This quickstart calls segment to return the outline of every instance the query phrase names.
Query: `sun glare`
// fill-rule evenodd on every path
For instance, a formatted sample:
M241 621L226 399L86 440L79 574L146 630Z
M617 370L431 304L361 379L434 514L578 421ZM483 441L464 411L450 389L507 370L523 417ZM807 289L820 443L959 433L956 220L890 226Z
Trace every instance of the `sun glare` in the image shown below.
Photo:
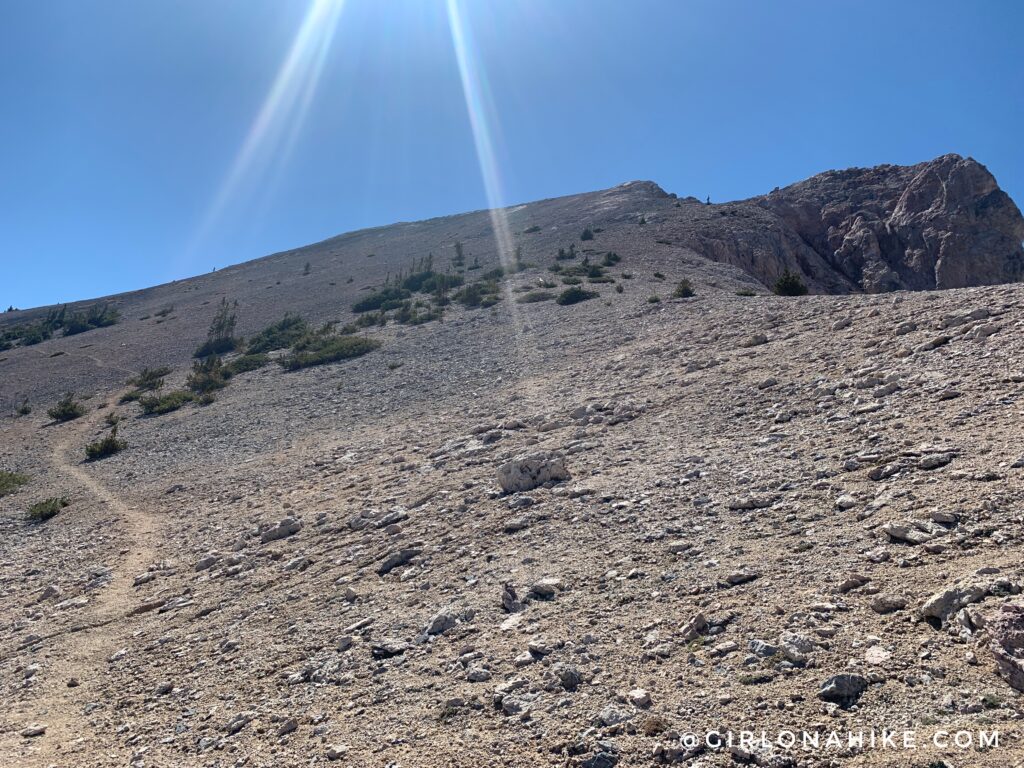
M259 189L261 182L272 180L285 166L301 131L318 86L324 63L332 43L345 0L311 0L306 15L284 60L244 140L207 211L190 247L190 252L201 244L244 190ZM270 194L271 190L263 184L265 194Z
M494 145L494 133L497 122L497 116L491 99L485 71L481 65L466 24L458 0L447 0L447 13L453 46L458 65L463 93L474 140L477 158L488 202L489 211L500 261L503 267L511 267L514 262L514 245L504 203L500 173ZM521 316L511 298L511 286L506 280L505 287L517 333L521 330Z

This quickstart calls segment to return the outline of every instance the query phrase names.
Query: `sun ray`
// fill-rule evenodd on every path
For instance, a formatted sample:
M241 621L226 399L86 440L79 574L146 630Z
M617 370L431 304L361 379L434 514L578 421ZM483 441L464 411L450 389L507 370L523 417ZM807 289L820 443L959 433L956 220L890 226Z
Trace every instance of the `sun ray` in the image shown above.
M190 255L198 247L222 218L229 206L238 202L243 190L257 189L258 181L268 175L276 179L290 157L301 131L318 86L326 59L346 0L311 0L308 10L287 54L245 138L187 250ZM273 191L267 188L262 191L265 198Z
M500 263L508 270L515 264L515 247L505 208L500 172L494 144L496 113L489 99L490 92L486 79L486 72L480 64L461 11L458 0L447 0L447 13L452 40L477 157L483 182ZM506 295L517 337L522 333L522 317L512 296L510 281L504 281Z

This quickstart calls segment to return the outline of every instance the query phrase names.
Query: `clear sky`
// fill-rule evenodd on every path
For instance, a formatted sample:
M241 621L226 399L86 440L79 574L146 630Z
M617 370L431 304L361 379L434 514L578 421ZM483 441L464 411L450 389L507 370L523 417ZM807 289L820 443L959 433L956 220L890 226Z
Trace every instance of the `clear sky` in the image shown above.
M0 0L0 303L26 307L96 296L165 282L364 227L484 208L492 199L512 203L602 188L635 179L653 179L670 191L723 201L755 195L829 168L921 161L950 151L973 156L987 165L1008 192L1024 205L1024 51L1024 4L1015 0L774 0L45 0Z

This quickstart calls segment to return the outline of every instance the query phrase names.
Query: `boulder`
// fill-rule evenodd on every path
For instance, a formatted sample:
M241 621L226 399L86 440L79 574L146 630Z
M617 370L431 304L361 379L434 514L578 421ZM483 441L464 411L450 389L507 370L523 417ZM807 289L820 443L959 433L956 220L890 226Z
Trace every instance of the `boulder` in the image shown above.
M552 482L558 482L570 479L563 457L551 452L539 452L519 456L500 466L498 470L498 481L503 491L509 493L527 491Z

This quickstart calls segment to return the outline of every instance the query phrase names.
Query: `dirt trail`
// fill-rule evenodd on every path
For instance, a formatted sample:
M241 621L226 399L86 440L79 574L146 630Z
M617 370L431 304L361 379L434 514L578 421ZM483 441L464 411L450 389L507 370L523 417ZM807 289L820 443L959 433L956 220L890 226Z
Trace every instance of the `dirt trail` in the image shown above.
M109 520L118 550L105 554L106 565L111 568L112 579L107 586L97 589L89 605L70 630L48 640L40 683L31 713L19 718L18 731L31 724L45 724L45 736L31 739L32 754L18 754L18 765L64 765L69 759L92 739L94 718L83 711L88 702L99 702L109 705L102 685L109 657L121 647L119 641L128 633L129 613L134 606L132 581L154 561L157 526L153 518L97 479L92 466L82 461L83 448L106 411L95 411L62 427L64 434L54 443L51 454L51 465L100 505L98 516ZM104 734L105 750L109 753L109 734ZM72 677L79 682L76 687L67 687ZM0 763L6 762L0 753Z

